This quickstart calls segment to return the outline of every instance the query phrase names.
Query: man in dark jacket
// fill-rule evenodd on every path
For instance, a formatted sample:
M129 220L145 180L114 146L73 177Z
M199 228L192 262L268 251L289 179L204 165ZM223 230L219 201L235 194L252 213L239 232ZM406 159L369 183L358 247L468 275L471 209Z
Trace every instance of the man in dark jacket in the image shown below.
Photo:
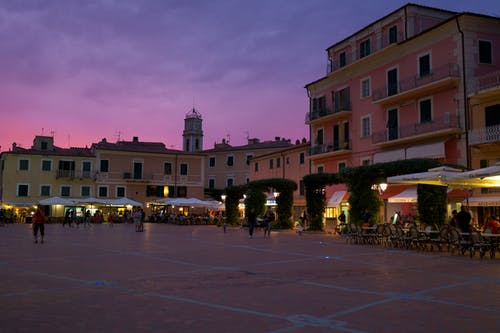
M460 212L456 215L456 218L458 222L458 226L463 233L469 233L471 232L471 228L470 224L471 220L471 214L466 210L465 206L461 206Z

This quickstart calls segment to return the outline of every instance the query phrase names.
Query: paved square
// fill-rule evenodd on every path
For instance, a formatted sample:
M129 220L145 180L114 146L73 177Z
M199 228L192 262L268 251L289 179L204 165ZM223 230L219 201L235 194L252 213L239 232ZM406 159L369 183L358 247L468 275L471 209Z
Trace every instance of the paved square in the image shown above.
M46 225L46 244L33 244L30 225L9 225L0 229L0 332L294 332L498 332L500 328L500 260L480 259L447 254L391 249L374 246L346 244L342 237L319 233L299 235L290 231L275 232L267 239L260 230L251 240L246 230L230 227L225 235L220 227L208 226L181 226L158 224L146 224L146 232L136 233L133 225L95 225L90 228L64 228L60 225Z

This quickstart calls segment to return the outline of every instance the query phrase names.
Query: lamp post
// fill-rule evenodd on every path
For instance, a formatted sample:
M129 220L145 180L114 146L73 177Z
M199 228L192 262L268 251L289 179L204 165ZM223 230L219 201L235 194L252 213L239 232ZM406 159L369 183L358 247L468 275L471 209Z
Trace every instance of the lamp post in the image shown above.
M225 234L227 230L226 216L223 216L223 230ZM221 197L221 199L225 206L225 201L227 197L225 194L222 194ZM227 207L226 208L227 210Z

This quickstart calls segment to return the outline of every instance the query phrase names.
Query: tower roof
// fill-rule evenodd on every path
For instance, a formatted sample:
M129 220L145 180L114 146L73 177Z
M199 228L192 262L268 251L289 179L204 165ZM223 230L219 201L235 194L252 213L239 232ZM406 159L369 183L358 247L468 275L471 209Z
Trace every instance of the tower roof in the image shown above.
M187 113L186 114L186 119L191 118L202 119L201 113L199 113L193 106L192 110Z

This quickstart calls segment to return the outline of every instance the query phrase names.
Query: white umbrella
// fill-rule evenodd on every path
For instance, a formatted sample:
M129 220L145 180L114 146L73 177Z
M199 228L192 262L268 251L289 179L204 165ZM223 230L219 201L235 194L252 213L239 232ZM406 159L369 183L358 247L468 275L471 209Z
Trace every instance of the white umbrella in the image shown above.
M141 203L125 197L121 197L123 198L113 199L111 199L107 200L107 203L111 205L120 206L130 206L141 207L143 206L142 203Z
M454 176L450 178L450 185L458 186L479 187L500 187L500 162L493 166L474 170L461 173Z
M430 169L426 172L407 174L397 176L389 177L387 179L387 183L392 184L425 184L446 186L449 185L449 181L458 174L462 174L462 170L448 167L439 167Z
M74 201L69 199L58 197L59 196L56 196L45 199L43 199L39 201L39 205L73 205L74 203Z

